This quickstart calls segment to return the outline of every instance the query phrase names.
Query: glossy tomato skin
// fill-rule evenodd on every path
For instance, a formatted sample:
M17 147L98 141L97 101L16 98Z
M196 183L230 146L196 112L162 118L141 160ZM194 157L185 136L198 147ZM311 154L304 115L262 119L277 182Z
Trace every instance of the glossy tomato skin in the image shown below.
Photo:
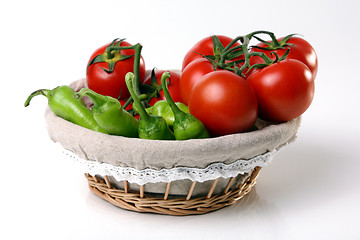
M259 118L273 122L283 122L291 120L299 116L305 112L312 102L314 94L314 83L310 69L303 63L297 60L289 59L276 63L252 73L247 79L247 81L254 90L257 96L259 107Z
M219 136L247 131L253 126L257 118L258 110L257 99L255 93L248 83L241 77L229 71L223 70L219 70L207 74L202 77L197 84L193 87L189 101L189 112L202 121L205 126L212 136Z
M106 96L110 96L117 99L127 99L130 95L125 82L125 75L129 72L133 72L134 60L134 56L133 57L123 60L117 62L114 69L111 73L108 73L102 69L109 70L108 63L104 62L101 62L93 64L88 67L86 76L88 87L94 91L98 93ZM140 81L143 81L145 76L145 64L143 58L141 57L139 69L140 69ZM98 55L103 54L106 48L110 44L107 44L97 49L90 57L89 61ZM120 53L122 55L135 55L135 51L132 49L127 50L121 50ZM130 46L132 45L124 40L119 46Z
M213 72L214 70L213 64L208 60L205 58L198 58L187 65L187 66L182 72L179 84L179 88L182 101L184 104L188 105L189 100L191 91L196 82L203 76L208 73Z
M183 60L182 66L182 70L184 70L187 65L194 60L203 57L199 54L206 55L214 55L213 46L213 41L211 36L204 38L195 44L186 54ZM229 37L221 35L216 35L219 39L223 46L226 47L233 39ZM236 42L233 46L237 46L240 44Z
M164 72L170 72L171 74L171 80L169 84L168 83L168 88L170 95L174 102L182 102L179 85L180 80L180 76L177 72L164 70L155 70L155 75L157 82L157 84L161 85L161 77ZM148 102L151 106L155 104L157 101L162 100L166 100L163 90L160 90L159 95L161 95L157 98L153 98ZM151 84L151 75L150 75L144 80L144 84Z
M287 59L295 59L303 63L309 68L312 73L314 80L316 76L318 69L318 60L317 55L314 49L310 44L310 43L303 39L298 37L292 37L286 42L294 45L295 46L288 46L282 49L272 50L266 50L254 48L250 52L264 52L267 56L271 58L271 52L274 51L279 55L279 57L283 56L288 47L290 48L289 56L288 54ZM258 63L262 63L264 62L262 58L257 56L250 57L250 64L252 65ZM262 47L266 47L265 43L260 43L256 46ZM273 55L272 59L274 60L275 58ZM279 42L282 38L278 39Z

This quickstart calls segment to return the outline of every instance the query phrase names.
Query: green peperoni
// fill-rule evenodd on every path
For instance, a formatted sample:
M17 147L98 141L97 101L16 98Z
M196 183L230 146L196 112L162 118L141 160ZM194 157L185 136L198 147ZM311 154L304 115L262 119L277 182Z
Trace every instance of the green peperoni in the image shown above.
M132 72L128 72L125 77L126 84L128 88L132 98L134 100L133 104L139 112L140 116L138 132L139 132L139 138L145 139L160 140L173 140L175 139L174 135L171 131L163 118L158 116L148 114L134 90L134 84L135 76Z
M90 98L93 103L92 111L95 121L104 129L111 135L115 135L133 138L138 137L138 120L133 117L130 113L123 109L120 102L116 99L109 96L105 96L97 93L92 90L87 88L82 88L78 93L79 97L86 96Z
M55 88L51 90L45 89L41 89L34 92L26 99L24 106L27 107L30 103L33 97L40 95L47 97L48 101L49 108L54 112L54 114L66 120L78 125L98 132L107 133L103 128L101 128L95 120L92 113L90 109L87 108L82 100L71 87L64 85Z
M173 123L173 129L176 140L182 140L200 138L209 138L210 136L208 132L202 122L194 116L189 113L186 113L180 110L178 106L173 101L168 90L167 84L166 80L172 75L168 72L162 74L161 80L162 86L166 99L170 106L174 114L175 119Z

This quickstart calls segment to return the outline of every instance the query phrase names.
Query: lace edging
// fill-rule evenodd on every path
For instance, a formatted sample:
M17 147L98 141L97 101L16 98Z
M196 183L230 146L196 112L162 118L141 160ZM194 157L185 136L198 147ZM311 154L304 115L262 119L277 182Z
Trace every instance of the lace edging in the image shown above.
M214 163L203 169L187 167L177 167L170 169L166 169L156 170L148 168L149 169L140 170L130 167L124 167L116 166L106 163L100 163L93 161L82 159L72 152L66 149L62 148L62 152L69 158L76 162L84 172L93 175L108 176L112 176L118 181L126 180L131 183L135 183L141 185L148 183L167 182L188 179L192 181L202 182L216 179L220 177L227 178L234 177L240 174L246 173L257 167L263 167L270 163L275 155L283 146L248 160L240 159L230 164L218 163Z

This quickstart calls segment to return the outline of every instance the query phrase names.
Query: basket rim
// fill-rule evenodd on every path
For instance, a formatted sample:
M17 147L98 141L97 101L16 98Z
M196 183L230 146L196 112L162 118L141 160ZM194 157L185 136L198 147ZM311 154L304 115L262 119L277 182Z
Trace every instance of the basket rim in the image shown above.
M284 144L294 140L301 121L301 117L292 120L287 122L276 124L272 124L258 120L257 124L260 129L255 131L202 139L191 139L182 141L174 140L152 140L110 135L93 131L67 121L57 116L47 107L45 113L45 118L49 135L54 142L58 142L66 149L71 151L80 157L85 159L122 167L132 167L140 170L148 168L157 169L168 168L166 169L182 166L204 168L210 164L217 162L228 164L232 163L239 159L250 159L256 156L273 150ZM81 79L71 84L74 89L78 89L84 86L85 79Z

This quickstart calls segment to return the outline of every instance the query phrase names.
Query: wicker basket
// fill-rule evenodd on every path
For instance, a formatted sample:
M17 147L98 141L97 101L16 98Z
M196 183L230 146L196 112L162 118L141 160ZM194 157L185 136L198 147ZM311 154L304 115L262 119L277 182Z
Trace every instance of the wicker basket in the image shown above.
M214 195L212 194L219 179L214 180L206 196L203 196L192 198L193 191L197 182L193 181L187 195L182 198L172 198L169 194L171 186L171 182L167 183L163 196L155 196L152 194L146 194L144 185L141 186L140 191L133 191L128 188L128 184L126 180L124 180L124 189L114 188L107 177L101 178L88 174L84 174L88 181L90 190L101 198L121 208L138 212L163 214L179 216L188 215L202 214L217 210L233 204L249 193L256 183L257 177L260 171L261 167L256 167L248 178L241 184L232 187L235 177L229 179L228 183L222 193Z
M45 117L50 137L54 142L60 143L69 156L83 163L89 164L84 172L91 191L101 198L121 208L133 211L174 215L187 215L207 213L233 204L251 191L255 184L259 172L272 158L276 152L294 140L301 121L300 117L290 122L274 125L261 121L257 121L257 126L260 130L248 133L235 134L211 139L195 139L183 141L175 141L147 140L112 136L92 131L71 123L54 115L48 108ZM149 171L159 173L157 178L148 178L142 179L136 170L149 175ZM83 87L86 80L82 79L71 84L74 89L78 90ZM202 173L212 172L203 182ZM200 174L195 176L189 169L199 170ZM130 169L137 173L131 176L126 172ZM101 171L95 168L100 167Z

